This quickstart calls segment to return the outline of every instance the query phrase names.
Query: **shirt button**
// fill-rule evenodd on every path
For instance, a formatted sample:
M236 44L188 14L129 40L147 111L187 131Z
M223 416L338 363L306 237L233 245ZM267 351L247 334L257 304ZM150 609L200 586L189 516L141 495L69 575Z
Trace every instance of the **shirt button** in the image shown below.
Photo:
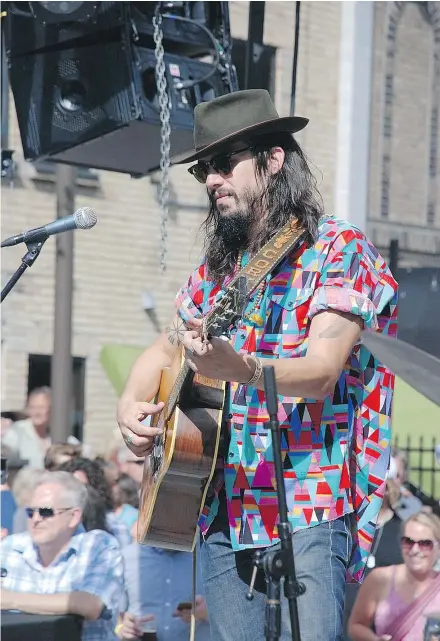
M165 631L166 630L169 630L169 626L164 626Z
M171 582L171 581L168 577L166 580L166 584L170 584Z
M165 604L166 607L170 607L171 604L168 602L166 603Z
M229 419L232 419L233 418L233 414L231 413L229 413L228 416Z
M231 452L229 455L230 458L233 458L234 456L233 452L232 454Z

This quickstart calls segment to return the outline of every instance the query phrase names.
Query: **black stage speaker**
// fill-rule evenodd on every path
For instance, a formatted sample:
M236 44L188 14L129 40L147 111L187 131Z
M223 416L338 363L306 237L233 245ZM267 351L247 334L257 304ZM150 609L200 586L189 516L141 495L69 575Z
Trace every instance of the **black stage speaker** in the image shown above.
M51 159L56 161L126 173L139 177L157 169L160 162L160 125L159 108L155 76L155 54L152 50L138 49L137 53L140 65L135 74L134 84L136 97L136 111L140 110L139 115L104 136L74 146L63 152L51 154ZM170 100L171 144L171 156L193 148L193 110L197 103L228 93L228 89L218 71L209 80L190 89L181 90L174 87L178 82L202 79L212 67L208 64L187 58L166 54L164 59Z
M55 32L48 38L46 29L46 46L43 37L36 38L40 44L36 50L17 54L17 45L13 43L14 28L9 25L8 33L9 71L25 158L31 160L43 159L141 176L158 169L160 161L160 119L155 75L156 57L150 45L151 27L144 19L134 25L128 10L130 3L100 3L109 5L107 13L98 13L92 23L87 23L87 35L79 39L80 24L62 23L58 43L54 42ZM166 53L164 58L170 104L171 156L189 150L193 144L193 109L199 103L233 91L229 75L223 64L216 67L209 63L180 55ZM30 29L29 17L17 16ZM34 18L35 29L41 32L41 23ZM125 19L118 20L119 10ZM210 48L200 42L196 46ZM181 82L189 88L179 88Z
M6 5L6 17L3 21L8 58L11 62L16 56L49 50L49 48L73 47L78 43L90 44L104 42L109 39L120 40L120 32L128 18L128 12L123 2L72 2L15 2L1 3ZM69 8L76 5L76 10L72 12Z

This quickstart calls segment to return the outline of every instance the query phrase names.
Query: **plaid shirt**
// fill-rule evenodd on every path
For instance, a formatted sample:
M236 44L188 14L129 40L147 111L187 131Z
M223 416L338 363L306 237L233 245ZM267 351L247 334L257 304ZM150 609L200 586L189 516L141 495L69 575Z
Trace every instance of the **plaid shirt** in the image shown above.
M2 541L0 549L2 574L7 573L1 580L2 588L7 590L27 593L52 594L65 592L82 591L98 596L110 612L112 618L83 622L82 641L111 641L117 639L114 630L120 610L121 596L124 592L123 563L119 544L112 535L99 530L85 532L81 527L71 540L68 548L58 556L53 563L46 567L41 566L38 556L38 552L28 532L9 536Z
M310 398L279 396L279 414L282 455L289 516L293 531L313 526L353 512L353 551L348 572L348 580L362 578L382 500L390 454L391 416L394 375L358 341L352 350L333 393L321 401ZM255 354L262 359L299 358L306 356L311 319L318 313L327 310L336 310L361 317L365 329L395 336L397 328L397 285L385 262L362 232L345 221L323 216L315 244L309 247L303 242L268 275L258 314L250 312L255 305L255 294L250 300L244 317L233 332L231 342L237 352ZM220 488L225 485L232 547L236 550L271 545L278 541L277 525L278 511L271 434L265 424L268 418L264 392L249 386L230 382L224 412L230 439L229 450L224 461L220 460L199 523L202 533L206 533L218 511ZM230 277L220 287L209 280L204 262L177 294L177 308L183 320L206 315L223 294Z
M107 525L109 529L113 535L118 541L121 548L124 548L132 543L132 537L127 527L118 517L114 512L107 512Z

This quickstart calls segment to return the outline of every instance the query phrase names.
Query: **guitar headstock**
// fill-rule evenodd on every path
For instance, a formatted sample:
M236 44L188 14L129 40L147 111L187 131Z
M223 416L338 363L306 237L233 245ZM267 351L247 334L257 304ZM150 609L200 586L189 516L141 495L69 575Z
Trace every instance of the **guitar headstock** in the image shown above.
M228 288L227 292L216 307L214 311L207 320L207 328L210 334L217 337L228 334L231 329L242 316L246 307L247 301L246 277L241 275L232 286Z

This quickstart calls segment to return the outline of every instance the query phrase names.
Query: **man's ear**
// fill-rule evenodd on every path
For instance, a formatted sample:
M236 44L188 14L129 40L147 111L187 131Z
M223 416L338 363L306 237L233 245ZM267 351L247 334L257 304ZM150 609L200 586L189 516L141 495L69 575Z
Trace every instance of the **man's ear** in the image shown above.
M70 525L70 528L75 529L78 527L82 520L82 512L80 508L75 508L72 510L72 514L69 525Z
M269 173L273 175L279 172L283 165L284 164L285 154L284 150L280 147L276 146L278 147L273 147L270 151L270 155L268 161L268 169Z

